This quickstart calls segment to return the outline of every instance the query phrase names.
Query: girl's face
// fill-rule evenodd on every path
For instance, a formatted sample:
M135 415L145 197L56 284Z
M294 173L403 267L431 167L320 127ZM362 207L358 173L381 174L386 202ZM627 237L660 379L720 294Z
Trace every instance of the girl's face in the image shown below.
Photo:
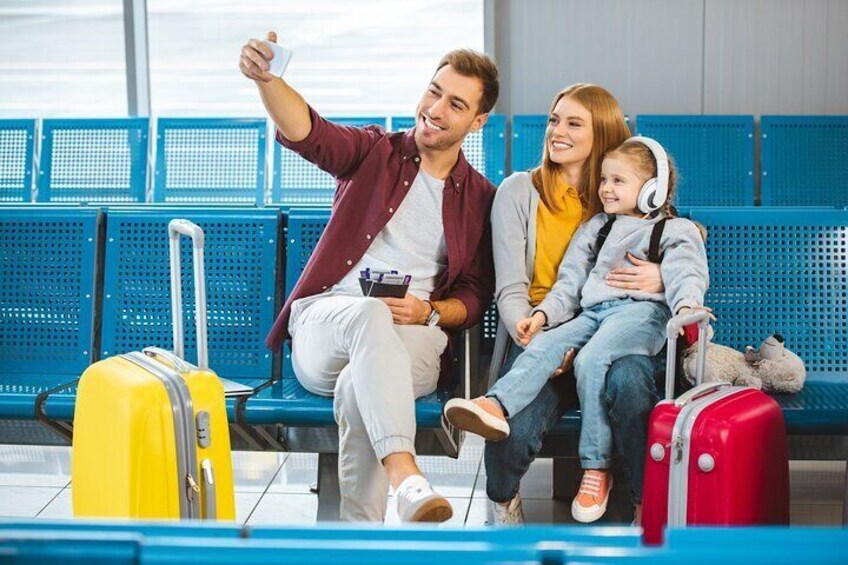
M643 172L636 168L632 160L620 155L614 155L605 158L602 163L599 194L605 213L610 214L619 214L640 217L644 214L637 209L638 196L642 186L648 179Z
M551 161L560 165L570 165L581 164L586 161L591 153L593 142L593 132L592 115L585 107L571 97L565 96L558 101L549 117L545 140Z

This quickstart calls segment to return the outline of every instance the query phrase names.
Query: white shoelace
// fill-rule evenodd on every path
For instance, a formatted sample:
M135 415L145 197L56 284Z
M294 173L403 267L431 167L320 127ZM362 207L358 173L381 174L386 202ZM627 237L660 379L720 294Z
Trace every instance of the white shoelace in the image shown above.
M600 496L600 491L603 480L602 475L594 474L584 473L578 493L579 494L585 494L597 498Z

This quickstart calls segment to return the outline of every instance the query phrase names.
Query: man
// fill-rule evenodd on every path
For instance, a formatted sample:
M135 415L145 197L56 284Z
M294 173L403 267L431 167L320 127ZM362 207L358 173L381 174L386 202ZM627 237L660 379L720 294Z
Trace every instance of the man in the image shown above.
M407 521L445 521L453 515L448 500L434 492L415 462L415 399L435 391L440 373L450 370L446 332L466 329L479 321L492 298L494 278L489 217L495 187L469 165L460 148L465 136L482 128L498 96L497 68L487 56L468 50L453 51L444 57L417 107L415 128L405 133L388 133L380 127L355 128L334 125L320 117L289 84L267 72L273 54L266 44L252 38L241 50L241 73L256 82L265 107L278 128L277 141L333 175L338 181L331 218L303 273L265 341L270 348L277 349L285 339L292 338L294 372L304 388L316 394L334 397L334 410L339 429L339 476L342 520L382 521L385 515L389 483L395 491L400 519ZM401 299L364 298L357 282L363 269L394 270L413 276L407 295ZM273 31L267 40L277 42Z

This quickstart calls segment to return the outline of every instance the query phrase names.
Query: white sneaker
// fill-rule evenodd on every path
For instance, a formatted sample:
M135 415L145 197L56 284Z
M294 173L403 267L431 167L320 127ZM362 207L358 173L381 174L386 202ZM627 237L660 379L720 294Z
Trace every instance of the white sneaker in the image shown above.
M506 504L492 502L492 510L493 522L489 525L500 526L513 526L524 525L525 521L522 506L522 500L519 494Z
M453 514L452 508L448 500L435 492L429 482L422 475L412 475L403 481L395 491L395 497L397 501L397 512L402 522L443 522L450 519Z

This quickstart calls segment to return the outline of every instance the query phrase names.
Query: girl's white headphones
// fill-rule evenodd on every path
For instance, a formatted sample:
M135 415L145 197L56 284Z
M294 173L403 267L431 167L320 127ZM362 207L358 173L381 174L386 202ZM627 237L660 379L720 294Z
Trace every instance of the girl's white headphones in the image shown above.
M646 146L652 153L655 159L657 167L657 176L645 182L640 190L637 200L638 209L643 213L650 213L662 207L668 197L669 173L669 164L667 154L663 147L653 139L641 136L630 137L626 142L637 142Z

